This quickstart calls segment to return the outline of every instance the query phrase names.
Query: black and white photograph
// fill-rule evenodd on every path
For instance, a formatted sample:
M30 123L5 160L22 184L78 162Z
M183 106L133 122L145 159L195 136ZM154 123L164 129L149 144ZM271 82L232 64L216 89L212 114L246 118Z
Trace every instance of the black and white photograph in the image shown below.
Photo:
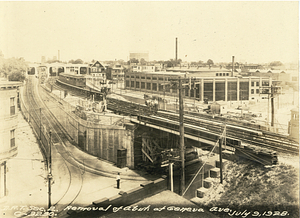
M299 194L299 1L10 1L0 1L0 218L46 218L172 218L289 217L296 218L300 217Z

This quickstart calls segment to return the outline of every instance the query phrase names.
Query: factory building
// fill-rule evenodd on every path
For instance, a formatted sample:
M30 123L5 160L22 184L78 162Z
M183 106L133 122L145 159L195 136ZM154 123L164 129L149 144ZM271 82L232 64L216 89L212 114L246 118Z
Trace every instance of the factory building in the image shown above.
M189 84L184 86L184 94L185 98L189 98L201 101L248 101L250 100L255 101L266 98L268 96L260 93L262 87L270 87L272 83L272 78L252 77L232 77L224 75L220 76L206 76L200 77L195 74L178 72L128 72L125 76L125 87L126 89L156 94L169 95L173 96L179 91L174 88L174 80L183 79L183 84Z

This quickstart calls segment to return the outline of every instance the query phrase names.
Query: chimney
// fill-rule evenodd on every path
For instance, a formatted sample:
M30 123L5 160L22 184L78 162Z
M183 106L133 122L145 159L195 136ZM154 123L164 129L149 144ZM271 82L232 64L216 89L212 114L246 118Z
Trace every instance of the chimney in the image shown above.
M232 72L231 77L233 77L234 71L234 56L232 56Z
M177 54L178 50L178 44L177 39L176 37L176 42L175 47L176 51L175 52L175 59L177 62L177 56L178 52Z

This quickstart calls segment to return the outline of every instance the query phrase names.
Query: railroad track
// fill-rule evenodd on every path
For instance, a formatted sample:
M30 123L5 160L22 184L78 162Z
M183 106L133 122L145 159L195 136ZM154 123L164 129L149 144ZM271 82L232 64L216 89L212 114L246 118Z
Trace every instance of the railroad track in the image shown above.
M239 140L244 143L266 148L282 152L295 154L299 152L299 144L283 135L277 134L263 130L252 128L248 128L243 125L239 125L223 122L216 120L187 114L184 117L184 122L187 127L185 127L185 132L197 137L213 140L215 140L216 136L220 136L226 124L226 135L235 140ZM179 130L173 126L177 124L171 122L173 121L179 123L179 115L171 112L161 111L154 112L146 106L118 100L114 99L108 99L108 109L127 115L130 115L142 117L150 123L154 125L158 125L162 127L167 127L169 123L174 125L168 127L174 130ZM202 130L199 130L199 127L206 129L206 131ZM192 128L197 132L191 132ZM159 121L162 121L166 124L164 125Z
M32 118L31 123L37 135L42 141L41 145L42 145L41 149L44 154L44 158L49 156L49 147L47 141L49 140L49 136L45 132L44 137L39 126L45 126L49 131L51 128L52 134L52 147L53 151L52 153L52 157L55 162L52 161L53 165L57 164L56 169L61 168L65 166L67 173L63 178L68 181L67 187L63 193L60 193L60 197L51 205L55 206L58 211L56 214L59 215L67 205L70 205L77 197L81 191L83 182L82 169L75 164L71 164L69 160L70 155L66 151L62 149L63 143L68 139L59 123L47 108L43 101L39 97L36 93L38 88L34 76L28 76L28 81L27 81L25 94L27 98L26 99L27 104Z
M242 141L242 142L286 153L297 154L299 153L299 144L286 136L268 131L263 127L253 124L250 125L242 122L238 123L236 121L218 117L213 118L208 115L185 112L184 123L194 127L194 129L199 131L198 127L204 128L212 135L220 135L226 123L226 132L227 136L233 139ZM145 105L138 104L129 102L107 97L107 107L108 109L120 114L132 116L137 116L147 118L149 122L151 116L161 117L167 123L173 122L171 121L179 122L179 115L173 112L163 111L156 111ZM194 136L209 139L204 133L201 135L193 133ZM63 88L69 88L65 84ZM77 95L75 91L73 95ZM153 126L155 122L153 118ZM156 119L158 122L159 118Z

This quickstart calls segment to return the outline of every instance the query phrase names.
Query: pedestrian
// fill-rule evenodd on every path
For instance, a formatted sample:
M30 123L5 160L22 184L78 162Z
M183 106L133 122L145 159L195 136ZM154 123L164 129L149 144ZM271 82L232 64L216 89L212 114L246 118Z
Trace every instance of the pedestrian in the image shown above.
M120 187L120 173L118 173L118 175L116 177L117 185L117 189L121 188Z

